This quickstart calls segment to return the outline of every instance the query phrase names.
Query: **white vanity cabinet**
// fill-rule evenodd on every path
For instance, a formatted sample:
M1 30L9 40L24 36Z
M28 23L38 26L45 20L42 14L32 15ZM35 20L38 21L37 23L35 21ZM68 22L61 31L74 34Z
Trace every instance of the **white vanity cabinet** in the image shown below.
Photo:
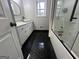
M19 28L17 28L20 40L21 46L23 45L25 41L26 41L33 31L33 22L25 22L27 23L19 26L17 27Z

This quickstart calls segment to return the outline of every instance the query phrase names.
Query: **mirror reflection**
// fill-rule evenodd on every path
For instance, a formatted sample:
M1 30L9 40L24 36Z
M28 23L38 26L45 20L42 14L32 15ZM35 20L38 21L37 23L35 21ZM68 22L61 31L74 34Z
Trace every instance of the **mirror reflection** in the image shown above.
M11 7L13 12L13 16L14 16L16 22L21 21L23 21L24 17L24 11L23 7L24 9L22 0L10 0Z
M3 17L4 15L3 9L0 1L0 17Z
M19 16L21 14L21 10L20 7L15 1L11 0L11 5L14 15L15 16Z

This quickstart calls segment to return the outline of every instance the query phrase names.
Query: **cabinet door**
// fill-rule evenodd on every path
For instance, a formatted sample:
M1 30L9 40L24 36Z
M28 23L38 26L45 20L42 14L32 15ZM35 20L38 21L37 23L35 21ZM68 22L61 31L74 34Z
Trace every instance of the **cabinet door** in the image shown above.
M32 23L29 23L28 27L29 26L27 30L27 34L28 32L27 37L29 37L31 35L33 27L32 28Z
M21 47L24 42L24 34L25 36L24 31L23 25L22 27L18 28L18 32L20 39L20 41Z
M24 43L28 38L31 34L33 30L33 26L32 23L29 23L25 25L18 28L18 31L20 39L21 47Z

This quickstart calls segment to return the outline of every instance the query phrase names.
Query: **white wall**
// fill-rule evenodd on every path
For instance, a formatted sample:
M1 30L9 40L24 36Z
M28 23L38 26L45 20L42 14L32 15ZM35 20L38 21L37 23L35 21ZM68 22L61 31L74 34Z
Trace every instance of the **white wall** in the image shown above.
M35 29L36 30L48 30L49 28L49 15L48 17L49 13L50 7L49 9L50 5L50 1L52 0L48 0L47 9L47 16L45 17L37 17L36 14L36 0L23 0L24 8L25 16L28 20L28 18L33 20L34 21Z

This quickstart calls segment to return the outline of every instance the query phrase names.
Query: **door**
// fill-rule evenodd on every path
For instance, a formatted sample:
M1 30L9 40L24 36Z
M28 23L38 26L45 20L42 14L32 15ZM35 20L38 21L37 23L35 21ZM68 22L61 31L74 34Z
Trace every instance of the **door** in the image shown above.
M16 29L15 25L16 25L14 20L12 11L10 3L10 0L0 0L0 59L23 59L23 57L21 49L19 42L19 41Z
M67 47L71 50L73 46L76 39L76 36L79 30L79 17L78 19L79 13L79 1L77 0L75 0L73 6L73 8L71 16L69 20L69 21L66 22L64 31L63 40L65 44L66 46L67 44Z
M74 22L76 27L74 31L75 32L74 35L76 36L72 47L72 51L78 56L79 59L79 1L77 0L76 0L77 2L77 3L74 13L72 17L76 19L72 19L72 22Z
M75 25L76 25L73 21L71 22L70 20L72 13L74 5L76 0L57 0L57 3L55 9L56 7L56 12L54 17L53 24L54 29L53 29L55 33L60 39L67 47L69 49L71 49L72 45L73 44L75 35L72 33L76 32L74 31L76 27Z
M79 59L79 32L78 32L76 37L76 41L75 39L74 44L72 50L76 55L78 58Z

